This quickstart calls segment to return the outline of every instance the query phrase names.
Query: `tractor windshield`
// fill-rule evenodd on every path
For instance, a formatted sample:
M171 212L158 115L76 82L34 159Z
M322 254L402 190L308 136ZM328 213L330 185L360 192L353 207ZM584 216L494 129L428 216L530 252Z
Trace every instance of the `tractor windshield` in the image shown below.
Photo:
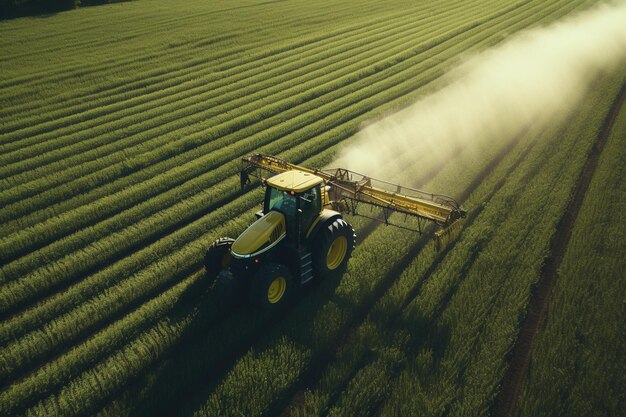
M295 195L291 195L289 192L285 191L278 190L269 186L269 193L266 210L267 211L274 209L278 210L286 214L288 212L295 212L296 208L296 199Z
M285 214L286 220L287 232L292 234L295 230L296 218L296 196L287 191L278 190L272 187L268 187L267 190L265 205L265 213L273 209Z

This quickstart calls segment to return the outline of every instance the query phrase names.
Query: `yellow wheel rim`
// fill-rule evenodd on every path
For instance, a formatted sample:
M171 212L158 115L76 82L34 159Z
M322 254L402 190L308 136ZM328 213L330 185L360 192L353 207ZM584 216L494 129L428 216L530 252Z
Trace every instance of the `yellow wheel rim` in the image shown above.
M327 269L333 270L340 266L346 255L348 246L346 236L339 236L334 240L329 249L327 255Z
M281 300L286 290L287 284L286 280L283 276L279 276L272 281L268 289L267 295L268 301L272 304L274 304Z

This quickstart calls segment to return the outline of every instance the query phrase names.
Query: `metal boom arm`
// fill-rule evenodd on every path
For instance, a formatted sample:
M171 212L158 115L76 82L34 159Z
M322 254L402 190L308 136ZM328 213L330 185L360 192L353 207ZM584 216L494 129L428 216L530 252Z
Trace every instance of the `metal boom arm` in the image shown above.
M332 201L346 203L354 215L358 203L364 203L382 208L386 222L390 212L397 212L434 222L444 228L436 232L437 238L450 233L450 228L453 224L457 225L459 220L465 217L466 213L453 198L444 195L427 193L410 187L406 187L375 179L342 168L327 170L310 169L290 163L274 156L256 154L243 158L243 167L241 171L241 187L250 182L249 175L263 178L259 171L266 171L273 175L292 170L297 170L313 174L322 178L326 185L330 186L329 195Z

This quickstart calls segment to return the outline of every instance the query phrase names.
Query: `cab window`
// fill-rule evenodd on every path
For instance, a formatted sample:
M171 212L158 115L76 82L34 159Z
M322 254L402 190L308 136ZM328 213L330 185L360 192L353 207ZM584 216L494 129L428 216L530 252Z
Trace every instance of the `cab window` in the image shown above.
M295 230L296 208L296 196L286 191L279 190L272 187L268 187L266 193L266 197L264 211L266 213L273 209L282 213L285 215L286 221L287 232L292 234Z
M301 217L301 225L302 227L301 232L303 236L308 230L311 225L318 216L321 210L321 195L319 186L316 186L300 194L299 197L300 208L302 212Z

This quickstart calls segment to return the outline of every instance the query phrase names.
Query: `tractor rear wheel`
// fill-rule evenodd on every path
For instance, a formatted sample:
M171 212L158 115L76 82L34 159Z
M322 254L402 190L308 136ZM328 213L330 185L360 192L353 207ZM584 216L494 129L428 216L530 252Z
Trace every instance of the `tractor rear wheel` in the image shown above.
M348 261L355 246L355 240L356 236L351 225L341 218L337 218L321 229L314 243L313 256L313 266L316 276L332 277L341 275L345 270Z
M204 265L206 270L207 276L212 283L215 280L220 271L228 268L230 264L230 249L234 241L232 238L223 237L218 239L208 248L204 258Z
M288 268L284 265L276 263L268 263L261 266L253 278L252 284L250 288L250 296L253 303L262 308L269 310L275 310L280 308L285 305L291 295L293 282L291 273Z

